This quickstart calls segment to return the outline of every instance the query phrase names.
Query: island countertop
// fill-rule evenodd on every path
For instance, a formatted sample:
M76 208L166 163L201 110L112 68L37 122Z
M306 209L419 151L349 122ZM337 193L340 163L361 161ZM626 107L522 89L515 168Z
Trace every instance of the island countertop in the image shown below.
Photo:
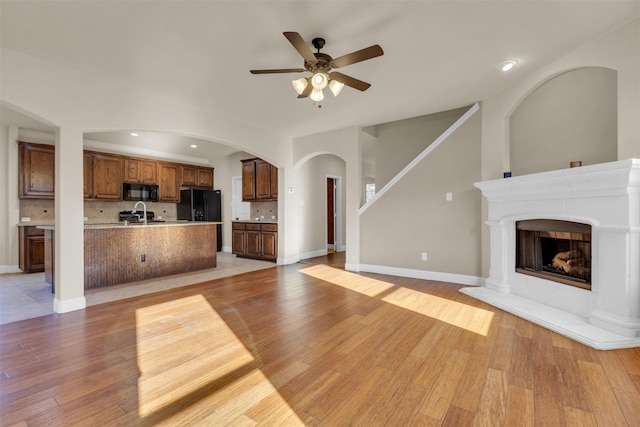
M181 221L151 221L147 223L129 223L125 225L123 222L111 223L84 223L84 229L118 228L132 227L171 226L184 226L207 225L216 225L225 224L222 222L212 222L179 220ZM25 223L21 223L17 226L34 226L40 229L55 229L55 225L51 223L33 224Z

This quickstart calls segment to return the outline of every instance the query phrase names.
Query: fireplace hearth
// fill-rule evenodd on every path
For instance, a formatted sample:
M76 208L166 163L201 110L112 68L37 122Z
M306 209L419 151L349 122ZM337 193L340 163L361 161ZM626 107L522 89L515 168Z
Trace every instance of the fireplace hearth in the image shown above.
M597 349L640 347L640 234L640 158L475 183L487 201L488 244L489 248L488 274L482 287L462 287L461 292L519 316Z
M584 289L591 290L591 225L568 221L541 219L517 221L515 225L516 229L516 272L533 276Z

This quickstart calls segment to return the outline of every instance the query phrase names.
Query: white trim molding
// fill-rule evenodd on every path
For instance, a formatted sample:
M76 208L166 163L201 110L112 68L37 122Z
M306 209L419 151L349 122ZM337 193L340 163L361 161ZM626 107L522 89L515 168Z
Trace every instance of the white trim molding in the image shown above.
M62 300L55 298L53 302L53 308L54 312L59 313L64 313L84 309L86 308L86 300L84 296L82 297L74 298L66 300Z
M414 278L418 279L445 282L470 286L484 286L484 279L480 277L450 273L394 267L365 264L346 264L345 269L349 271L358 272L367 272L394 276Z

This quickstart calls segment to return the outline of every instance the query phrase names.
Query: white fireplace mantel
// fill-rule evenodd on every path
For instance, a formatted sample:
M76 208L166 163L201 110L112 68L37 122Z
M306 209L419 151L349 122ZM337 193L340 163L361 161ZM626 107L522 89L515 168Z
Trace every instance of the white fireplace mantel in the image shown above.
M640 159L630 159L619 161L476 183L488 201L488 223L490 230L490 271L483 287L460 289L464 293L505 310L597 349L623 348L640 346ZM515 222L528 219L553 219L585 223L592 226L591 291L515 272Z

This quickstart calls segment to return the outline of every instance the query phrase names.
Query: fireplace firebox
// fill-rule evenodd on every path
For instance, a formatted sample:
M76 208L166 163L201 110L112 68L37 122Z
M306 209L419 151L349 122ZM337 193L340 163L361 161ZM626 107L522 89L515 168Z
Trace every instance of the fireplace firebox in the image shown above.
M516 221L516 272L542 278L588 290L591 290L591 225L568 221L541 219Z

